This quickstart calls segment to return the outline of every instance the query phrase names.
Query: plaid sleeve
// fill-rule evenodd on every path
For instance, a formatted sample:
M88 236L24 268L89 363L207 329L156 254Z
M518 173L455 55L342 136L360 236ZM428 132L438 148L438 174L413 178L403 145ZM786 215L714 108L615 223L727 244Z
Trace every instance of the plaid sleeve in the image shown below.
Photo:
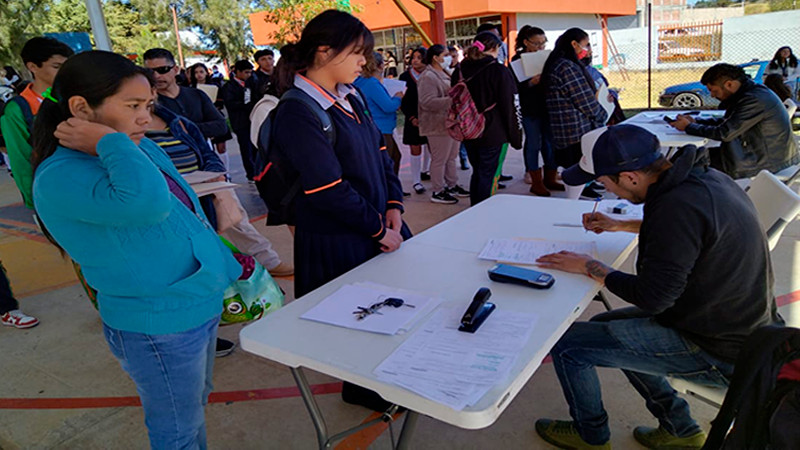
M573 103L576 109L586 116L590 120L597 123L604 123L608 120L608 115L598 101L595 92L587 81L584 75L575 64L565 64L564 67L564 89Z

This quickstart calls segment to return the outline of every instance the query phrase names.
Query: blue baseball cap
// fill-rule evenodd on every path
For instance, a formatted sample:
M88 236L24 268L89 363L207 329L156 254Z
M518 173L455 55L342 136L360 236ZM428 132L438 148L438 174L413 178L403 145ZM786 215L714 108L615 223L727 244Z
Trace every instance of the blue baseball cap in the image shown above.
M564 170L562 174L562 181L568 185L577 186L587 183L601 176L618 174L622 172L639 170L653 163L662 155L660 151L660 144L656 136L643 128L633 125L622 124L609 127L604 127L593 130L582 136L581 141L582 158L579 163Z

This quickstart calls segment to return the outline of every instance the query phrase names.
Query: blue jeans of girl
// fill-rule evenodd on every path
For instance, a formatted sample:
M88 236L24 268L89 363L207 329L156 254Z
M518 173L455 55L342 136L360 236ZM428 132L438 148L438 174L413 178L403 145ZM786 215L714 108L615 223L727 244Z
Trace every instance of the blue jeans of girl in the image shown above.
M688 403L677 395L664 376L669 375L712 386L727 386L733 371L733 364L718 360L681 335L675 330L658 324L655 319L637 308L625 308L596 316L590 322L577 322L572 325L551 351L555 369L576 427L584 441L595 446L609 441L608 417L603 405L596 367L620 368L645 401L647 409L658 419L660 425L673 435L684 437L699 432L700 428L691 416Z
M525 134L525 139L523 152L525 167L525 171L535 171L539 169L539 154L541 153L545 169L557 169L554 156L554 151L552 147L548 123L543 119L534 117L522 116L522 123Z
M135 383L145 414L145 420L152 449L206 449L206 438L204 408L212 388L212 374L219 316L196 328L175 334L150 335L113 329L104 324L104 334L112 353Z

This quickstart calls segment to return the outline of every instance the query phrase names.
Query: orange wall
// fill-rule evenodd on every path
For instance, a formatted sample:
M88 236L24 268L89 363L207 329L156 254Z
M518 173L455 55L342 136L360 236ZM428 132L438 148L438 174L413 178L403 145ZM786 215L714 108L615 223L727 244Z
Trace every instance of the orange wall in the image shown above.
M565 1L543 0L444 0L444 10L446 21L457 18L494 15L499 15L503 13L541 13L582 14L631 15L636 13L636 0L575 0ZM352 3L361 5L362 12L356 15L372 30L378 30L403 26L407 26L408 22L392 0L353 0ZM250 14L251 27L256 45L267 45L271 43L266 37L274 28L264 21L265 13ZM411 0L402 1L419 23L429 22L429 10Z

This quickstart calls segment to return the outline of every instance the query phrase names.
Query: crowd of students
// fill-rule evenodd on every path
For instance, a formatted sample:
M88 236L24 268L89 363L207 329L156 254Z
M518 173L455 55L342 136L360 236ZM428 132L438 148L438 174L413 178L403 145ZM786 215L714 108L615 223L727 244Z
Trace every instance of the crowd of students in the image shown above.
M574 27L560 35L541 75L520 82L505 65L509 52L496 26L481 28L459 61L459 50L439 45L411 50L408 68L398 78L406 83L406 92L390 96L381 81L397 75L395 55L373 52L373 36L362 22L346 13L329 9L308 22L298 42L283 46L277 66L271 49L255 53L256 68L247 60L236 61L227 83L201 63L188 68L186 85L179 85L180 70L169 50L151 49L144 54L144 68L112 52L88 51L74 56L68 46L50 38L32 38L21 54L35 79L0 118L16 182L26 205L36 212L44 233L80 267L79 275L97 299L105 336L111 351L136 384L153 448L205 446L203 409L210 391L214 356L231 351L234 344L216 339L223 290L243 274L242 266L217 236L224 236L244 253L252 256L275 276L295 275L295 294L298 298L381 253L397 251L412 234L403 219L405 193L398 177L402 157L394 136L398 109L405 115L401 143L410 146L412 188L418 195L426 192L422 176L429 176L432 203L452 204L467 196L473 206L494 194L503 178L502 165L508 147L522 148L532 195L543 196L566 189L569 198L597 198L591 177L578 177L566 186L559 182L558 167L577 167L587 156L585 137L605 130L605 125L619 120L619 110L609 115L596 97L605 78L590 66L592 53L588 33ZM225 142L236 136L248 181L256 174L251 113L261 98L280 98L288 92L306 99L326 112L336 135L333 140L321 126L315 109L295 100L278 103L272 116L272 150L298 177L300 189L293 208L294 265L282 261L266 238L253 227L235 195L230 201L244 214L241 220L222 229L211 197L198 198L180 175L199 170L219 173L223 181L229 168ZM481 136L459 142L449 134L450 88L463 82L486 123ZM39 322L19 310L5 279L0 279L0 315L4 323L24 328ZM548 42L544 30L526 25L520 30L514 47L516 54L541 51ZM389 405L374 392L345 382L343 399L381 411ZM472 168L469 190L458 184L456 158L467 168L464 151ZM657 156L658 144L647 141L649 163L659 161L659 174L673 167ZM592 441L608 440L602 423L595 434L580 433ZM614 192L626 199L642 186ZM428 150L431 168L423 168L423 146ZM689 132L703 133L698 124L686 124ZM644 159L631 162L634 171L644 168ZM681 165L693 166L694 152ZM224 106L230 126L220 111ZM696 433L696 423L686 429Z

